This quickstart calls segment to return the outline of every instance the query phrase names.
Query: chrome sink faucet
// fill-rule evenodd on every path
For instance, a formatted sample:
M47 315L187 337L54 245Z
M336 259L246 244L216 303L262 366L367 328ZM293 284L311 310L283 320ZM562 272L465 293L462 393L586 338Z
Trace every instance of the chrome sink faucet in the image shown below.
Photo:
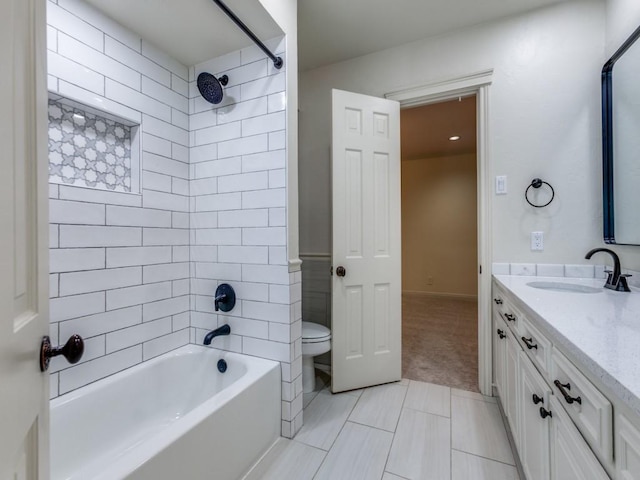
M604 252L609 254L613 257L614 267L613 272L607 271L608 275L607 280L604 286L606 288L618 291L627 292L631 291L627 283L627 279L630 275L621 273L621 267L618 255L610 249L602 248L596 248L591 250L586 254L585 259L591 259L592 255L598 252Z

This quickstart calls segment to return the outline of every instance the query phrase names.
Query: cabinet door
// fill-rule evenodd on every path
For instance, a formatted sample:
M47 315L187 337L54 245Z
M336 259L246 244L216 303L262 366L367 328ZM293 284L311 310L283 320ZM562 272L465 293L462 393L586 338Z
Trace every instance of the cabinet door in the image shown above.
M532 480L548 480L550 467L549 450L549 431L552 418L548 401L550 394L550 390L525 353L521 351L519 361L519 383L517 392L518 402L520 408L519 420L520 438L519 453L526 478Z
M503 404L509 423L514 441L519 447L519 432L518 403L517 394L519 369L518 365L519 361L519 353L521 350L515 338L510 331L507 331L506 345L505 350L504 383L504 388L506 400Z
M505 373L506 359L507 329L500 317L494 313L493 318L493 362L494 380L497 392L503 406L506 410L507 398L507 393L505 390Z
M616 436L615 440L616 446L616 465L617 479L624 480L640 480L640 432L624 415L620 414L616 417Z
M551 424L551 480L609 480L608 476L568 415L560 405L556 397L552 396L550 403L550 408L553 413Z

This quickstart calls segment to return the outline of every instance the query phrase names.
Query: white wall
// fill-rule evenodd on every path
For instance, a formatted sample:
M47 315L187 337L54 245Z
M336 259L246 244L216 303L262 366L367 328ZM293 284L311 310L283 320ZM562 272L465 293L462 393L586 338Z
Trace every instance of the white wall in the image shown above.
M223 324L230 324L232 335L214 338L213 347L280 361L282 366L283 416L283 434L291 437L301 425L302 404L300 272L289 273L287 249L287 143L286 64L280 71L254 46L196 65L192 70L190 89L191 172L192 282L192 325L195 329L194 343L201 343L207 332ZM219 77L225 73L230 81L224 89L225 98L219 106L208 103L199 95L195 80L203 70ZM214 311L213 297L217 284L229 282L237 292L237 305L228 315ZM267 43L276 54L285 58L285 37Z
M509 195L493 197L493 260L544 263L585 263L584 254L591 248L602 245L600 110L600 72L604 59L605 12L603 3L596 1L573 1L542 9L531 13L420 41L303 73L300 78L300 241L302 254L330 252L330 95L331 87L379 96L406 86L431 83L489 69L494 71L489 113L491 173L508 176ZM550 182L556 190L556 199L547 209L534 209L526 204L523 195L526 187L535 176ZM530 252L530 231L541 230L545 232L545 252Z
M55 397L180 346L189 343L189 260L188 69L79 0L48 1L49 90L142 125L142 191L140 195L51 184L50 191L51 336L54 344L64 343L71 334L78 333L85 338L85 353L79 365L71 366L59 357L51 365L51 396Z
M402 293L434 293L476 297L478 292L477 275L477 159L475 154L461 155L420 159L402 160Z
M621 45L640 25L640 3L636 0L607 0L606 5L606 58L608 59ZM613 248L620 256L623 267L635 270L640 270L640 247L636 246L614 246Z
M640 3L636 0L606 0L607 17L606 32L606 51L607 57L610 57L621 45L640 25Z
M286 120L287 164L287 248L290 271L300 271L299 247L298 182L298 79L298 42L297 19L297 0L259 0L285 34L286 49L287 53L285 71L287 90L287 116Z

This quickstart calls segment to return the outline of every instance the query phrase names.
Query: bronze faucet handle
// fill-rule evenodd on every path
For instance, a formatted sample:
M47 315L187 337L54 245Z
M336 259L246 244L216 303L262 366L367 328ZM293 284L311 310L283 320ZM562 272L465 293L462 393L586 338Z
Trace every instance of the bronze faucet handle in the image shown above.
M628 285L627 278L633 275L629 274L621 274L618 280L618 282L615 289L616 291L629 292L631 291Z

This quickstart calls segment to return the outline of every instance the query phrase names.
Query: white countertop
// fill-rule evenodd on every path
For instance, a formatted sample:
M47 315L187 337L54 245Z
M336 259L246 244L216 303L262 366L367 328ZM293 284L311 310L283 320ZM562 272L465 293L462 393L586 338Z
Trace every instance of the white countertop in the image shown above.
M545 277L494 275L498 283L517 298L530 312L535 316L534 321L549 335L552 342L573 355L581 364L581 369L587 369L634 411L640 415L640 290L631 286L632 292L618 292L603 288L597 293L560 292L529 287L528 282L540 281L570 283L600 288L604 285L604 279L584 279L557 277Z

